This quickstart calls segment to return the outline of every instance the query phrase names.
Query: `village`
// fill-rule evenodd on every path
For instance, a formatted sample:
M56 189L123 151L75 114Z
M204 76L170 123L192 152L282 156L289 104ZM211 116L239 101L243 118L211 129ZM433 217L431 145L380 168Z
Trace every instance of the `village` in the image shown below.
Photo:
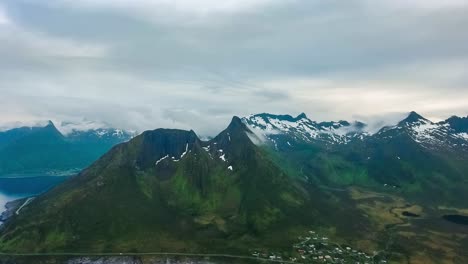
M321 235L313 231L308 231L307 235L298 237L298 243L292 245L293 253L287 256L271 252L267 253L263 251L253 251L251 256L259 258L266 259L280 263L318 263L357 264L386 264L388 263L383 254L383 252L373 252L373 256L369 254L345 245L340 245L329 240L328 236Z

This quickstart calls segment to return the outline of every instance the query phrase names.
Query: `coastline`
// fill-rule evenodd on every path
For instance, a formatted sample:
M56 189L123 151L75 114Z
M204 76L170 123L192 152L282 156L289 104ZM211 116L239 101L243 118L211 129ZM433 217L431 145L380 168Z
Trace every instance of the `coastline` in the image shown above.
M0 213L0 225L1 225L14 215L20 208L26 205L28 201L31 201L31 197L26 197L22 198L16 199L6 202L1 212Z

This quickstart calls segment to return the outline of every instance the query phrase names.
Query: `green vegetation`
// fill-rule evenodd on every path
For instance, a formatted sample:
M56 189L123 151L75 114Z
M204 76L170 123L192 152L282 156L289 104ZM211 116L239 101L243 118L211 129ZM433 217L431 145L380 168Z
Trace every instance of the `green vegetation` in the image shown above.
M144 133L128 143L117 146L82 173L34 200L18 217L7 223L1 237L0 246L2 251L38 252L45 251L130 251L136 248L141 251L168 250L194 251L217 247L227 248L231 251L241 250L258 243L271 243L260 238L265 235L283 234L289 227L311 218L309 213L303 213L308 195L296 186L295 182L265 156L263 151L250 142L245 133L245 126L235 118L230 126L217 137L208 143L200 142L193 132L176 130L157 130ZM303 219L294 219L300 215L305 215ZM279 240L271 240L275 245ZM225 238L230 238L227 245Z
M235 117L227 129L208 142L201 142L193 131L162 129L148 131L126 143L118 145L81 173L36 199L5 225L0 235L0 252L186 252L207 253L218 252L244 255L254 249L269 249L273 252L282 252L285 257L306 257L310 260L324 255L318 249L308 254L291 252L291 245L297 243L297 238L312 229L337 242L324 247L333 259L340 259L347 245L361 249L367 253L351 252L344 259L362 260L372 256L379 256L376 263L386 259L397 263L407 259L422 259L428 263L438 257L468 259L454 253L466 246L466 235L449 235L463 232L463 228L440 223L439 208L463 210L467 195L466 164L449 153L442 153L422 147L407 138L404 134L334 146L303 142L296 142L294 147L282 149L266 145L260 147L253 144L246 134L247 128ZM428 261L417 253L428 249L435 250ZM406 211L421 215L410 219L402 214ZM319 245L308 240L300 248Z

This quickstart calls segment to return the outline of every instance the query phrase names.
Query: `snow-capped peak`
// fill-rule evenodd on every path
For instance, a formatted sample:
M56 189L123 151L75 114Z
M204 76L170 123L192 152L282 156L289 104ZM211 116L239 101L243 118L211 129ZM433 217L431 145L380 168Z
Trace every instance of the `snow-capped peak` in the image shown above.
M423 117L415 112L411 112L407 117L401 121L395 126L384 128L378 133L388 138L392 137L393 131L400 131L397 133L404 133L408 135L416 142L427 148L444 148L448 149L462 147L466 149L468 145L468 117L466 118L453 117L441 122L435 123Z
M266 137L276 145L277 143L273 135L287 135L293 138L294 141L305 141L309 142L317 140L332 144L339 143L347 143L358 134L362 136L367 135L363 130L363 123L358 122L352 123L352 124L346 121L330 122L324 122L318 123L311 120L303 113L295 117L288 115L276 115L264 113L263 114L251 115L242 119L245 124L256 134Z
M423 117L417 113L413 111L409 113L407 117L398 123L398 126L412 125L417 124L429 124L433 123L429 120Z

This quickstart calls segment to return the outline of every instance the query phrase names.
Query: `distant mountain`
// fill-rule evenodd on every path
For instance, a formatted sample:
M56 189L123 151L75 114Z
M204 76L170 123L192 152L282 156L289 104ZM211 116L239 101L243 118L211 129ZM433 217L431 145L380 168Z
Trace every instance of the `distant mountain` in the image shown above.
M116 144L123 142L131 138L133 135L127 132L115 129L92 129L83 131L75 130L68 134L63 135L50 120L44 127L24 127L11 129L6 131L0 132L0 175L25 174L58 174L67 173L81 169L89 165Z
M390 127L386 127L380 130L377 134L381 136L383 135L392 136L392 134L402 133L408 135L415 142L426 148L450 151L450 150L468 153L468 117L462 118L454 116L442 122L435 123L412 111L408 116L408 117L401 121L396 126Z
M314 210L308 209L310 196L271 161L263 151L251 142L249 138L252 134L239 118L234 117L228 128L208 142L201 141L193 131L162 129L147 131L127 142L116 146L91 166L75 177L32 202L29 210L25 210L11 224L7 223L1 246L6 250L49 251L64 249L77 250L101 250L105 248L113 250L162 250L186 249L195 250L207 247L211 248L224 247L226 239L230 240L233 248L245 248L256 243L256 236L271 235L309 220L313 221ZM43 235L34 230L47 230L47 235L54 238L44 240Z
M311 120L303 113L295 117L288 115L275 115L264 113L246 117L242 119L252 130L258 132L266 137L278 147L286 147L295 143L312 143L329 145L347 143L356 138L362 139L368 134L363 130L366 125L360 122L350 123L346 121L330 122L316 122Z
M250 127L263 141L264 146L272 150L278 164L293 175L297 175L317 184L334 184L343 185L356 184L366 186L377 186L387 185L396 186L406 193L426 199L434 191L438 192L442 199L451 199L459 201L457 195L463 195L468 185L468 137L467 130L468 118L452 117L439 123L435 123L412 111L407 117L394 126L382 127L375 135L365 131L366 125L360 122L351 123L346 121L318 123L309 119L303 114L295 118L287 115L257 114L243 118L243 122Z

